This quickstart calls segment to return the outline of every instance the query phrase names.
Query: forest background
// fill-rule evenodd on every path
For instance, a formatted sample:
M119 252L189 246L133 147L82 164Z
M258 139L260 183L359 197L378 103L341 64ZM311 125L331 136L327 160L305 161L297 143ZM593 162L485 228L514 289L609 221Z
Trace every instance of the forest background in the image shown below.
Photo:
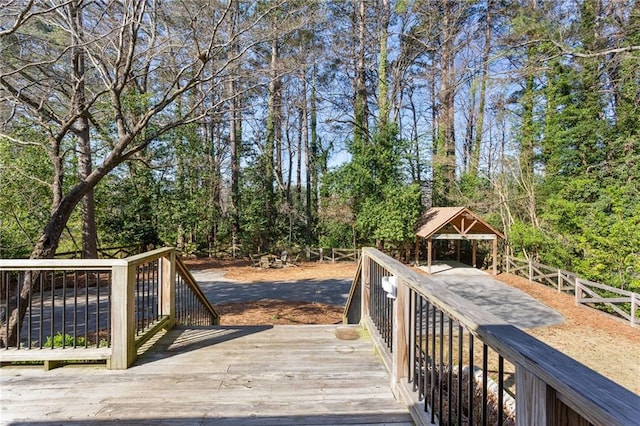
M374 244L396 249L414 243L413 229L422 211L431 206L467 206L507 233L508 250L624 289L640 289L640 3L627 0L538 1L462 0L242 1L84 0L0 0L0 257L53 257L56 252L82 250L84 257L96 257L98 246L175 244L184 254L212 252L235 243L246 253L296 246L350 247Z

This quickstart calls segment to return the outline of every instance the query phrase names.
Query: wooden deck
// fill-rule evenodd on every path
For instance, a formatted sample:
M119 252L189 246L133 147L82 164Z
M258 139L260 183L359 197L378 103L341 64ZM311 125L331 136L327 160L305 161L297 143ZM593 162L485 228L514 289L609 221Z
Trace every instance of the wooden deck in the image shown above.
M406 408L394 400L389 384L389 376L381 361L374 353L370 338L357 327L356 341L337 337L338 326L293 326L214 327L174 329L157 341L127 370L108 370L103 366L64 367L45 372L42 367L0 367L0 384L1 400L0 423L15 425L31 424L44 425L110 424L117 421L121 424L222 425L413 424Z

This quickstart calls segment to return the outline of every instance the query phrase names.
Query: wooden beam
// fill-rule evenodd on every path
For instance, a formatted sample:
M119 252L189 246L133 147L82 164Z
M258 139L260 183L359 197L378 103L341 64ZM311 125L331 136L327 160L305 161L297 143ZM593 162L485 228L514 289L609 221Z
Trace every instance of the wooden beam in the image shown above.
M433 249L432 244L432 240L430 237L427 241L428 250L427 261L427 271L430 275L431 272L432 256L432 251Z
M136 266L114 266L112 274L112 312L111 321L112 339L111 343L112 349L112 356L110 362L110 369L127 369L135 360L137 356L135 344L135 337L136 321L134 307L134 286L136 275Z
M463 235L459 234L435 234L430 237L436 240L492 240L497 239L497 234L467 234Z
M477 240L472 240L472 265L475 269L477 266L476 258L477 252Z
M462 234L466 235L477 222L478 224L478 220L474 220L465 230L463 226L463 230Z
M175 251L172 251L164 257L160 258L161 280L161 292L159 300L159 308L162 313L170 318L168 328L172 328L175 324L176 320L175 303L175 282L176 268Z
M361 276L361 320L369 315L370 286L370 269L371 261L369 257L366 257L363 251L361 261L362 265Z
M546 426L552 424L553 397L552 396L553 391L548 387L546 383L538 378L527 369L516 363L516 385L519 392L516 396L516 425L529 425L534 424L542 426Z
M492 248L493 256L493 275L497 275L497 265L498 247L498 243L497 238L493 240Z
M451 225L459 234L463 234L462 229L458 228L455 224L451 223Z
M392 346L392 367L390 371L390 383L392 391L399 401L401 396L398 386L401 382L405 382L407 375L406 368L409 355L408 351L409 345L409 326L410 322L409 311L409 291L407 286L401 277L397 277L397 297L393 304L393 311L394 315L392 327L393 327Z

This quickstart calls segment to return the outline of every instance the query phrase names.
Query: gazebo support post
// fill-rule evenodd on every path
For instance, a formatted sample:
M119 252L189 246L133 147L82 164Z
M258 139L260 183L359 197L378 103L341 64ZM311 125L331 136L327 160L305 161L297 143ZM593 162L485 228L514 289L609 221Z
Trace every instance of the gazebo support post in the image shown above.
M427 271L430 275L431 274L432 254L433 247L432 246L432 240L433 239L429 238L427 240L428 256L427 254Z
M497 236L493 239L492 243L493 259L493 275L497 275L497 265L498 245L498 240Z
M415 260L416 266L420 267L419 266L419 262L420 248L420 237L418 236L416 236L415 241Z
M475 240L472 240L472 267L475 268L477 267L476 257L477 253L477 240L473 239Z
M461 241L459 240L455 240L456 249L457 257L457 261L460 262L461 260Z

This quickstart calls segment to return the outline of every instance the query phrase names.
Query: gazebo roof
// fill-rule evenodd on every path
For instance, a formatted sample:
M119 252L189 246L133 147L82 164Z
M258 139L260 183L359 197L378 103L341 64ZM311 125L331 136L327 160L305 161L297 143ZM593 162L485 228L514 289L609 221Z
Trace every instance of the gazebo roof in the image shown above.
M500 238L505 239L504 234L494 228L471 211L465 207L433 207L423 214L418 225L416 235L423 238L430 238L435 235L440 233L449 234L457 234L470 239L474 239L474 234L479 235L494 234Z

